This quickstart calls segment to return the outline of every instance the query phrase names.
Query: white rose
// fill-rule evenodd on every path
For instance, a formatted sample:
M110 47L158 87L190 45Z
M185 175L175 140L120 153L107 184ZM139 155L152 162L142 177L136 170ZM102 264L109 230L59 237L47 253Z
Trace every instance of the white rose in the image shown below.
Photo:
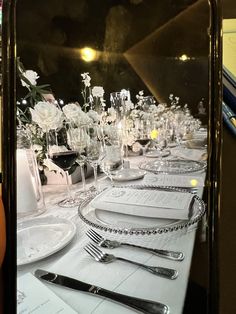
M37 73L38 72L36 72L32 70L28 70L22 73L25 78L33 85L35 86L37 84L37 80L39 77ZM22 80L21 79L22 86L28 87L29 85L25 82Z
M72 122L76 123L77 118L80 113L81 109L77 104L73 103L68 103L70 104L65 105L62 109L67 119Z
M158 104L157 108L157 112L163 112L165 110L165 106L162 104Z
M63 112L59 109L53 104L48 102L46 102L40 101L42 102L38 102L35 106L34 109L30 108L31 115L32 117L32 121L39 125L39 126L44 132L48 131L52 129L56 129L62 126L63 122Z
M128 101L125 101L125 110L128 111L134 109L134 105L130 100L126 100Z
M99 122L100 120L100 116L97 112L93 110L89 110L87 114L89 115L87 116L93 120L93 122Z
M93 122L91 118L89 117L87 113L83 112L80 108L79 111L79 112L76 119L76 125L78 126L82 125L91 124Z
M92 93L93 97L97 97L102 98L104 94L104 90L103 87L99 86L94 86L92 89Z

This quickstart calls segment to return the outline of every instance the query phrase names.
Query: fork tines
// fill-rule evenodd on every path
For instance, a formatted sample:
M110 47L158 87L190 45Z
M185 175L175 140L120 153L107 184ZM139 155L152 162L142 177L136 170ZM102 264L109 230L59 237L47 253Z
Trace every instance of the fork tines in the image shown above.
M103 252L94 245L92 243L88 243L84 248L86 252L94 258L96 259L96 258L98 259L102 257L103 253Z
M104 240L102 236L100 236L97 232L92 229L89 229L86 233L87 236L96 243L98 244L102 241Z

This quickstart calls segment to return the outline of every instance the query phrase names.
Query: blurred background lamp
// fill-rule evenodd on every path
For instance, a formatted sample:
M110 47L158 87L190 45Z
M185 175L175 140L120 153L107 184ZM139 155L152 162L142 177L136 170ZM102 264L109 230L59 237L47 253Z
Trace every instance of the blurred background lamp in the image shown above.
M97 54L96 50L93 49L88 47L85 47L80 50L82 60L86 61L84 62L89 62L93 61L97 58Z

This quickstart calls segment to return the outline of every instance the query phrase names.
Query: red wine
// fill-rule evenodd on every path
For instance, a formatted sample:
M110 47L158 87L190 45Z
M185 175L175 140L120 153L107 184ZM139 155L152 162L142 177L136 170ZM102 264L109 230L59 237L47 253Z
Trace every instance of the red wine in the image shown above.
M145 145L149 143L150 139L146 138L148 139L143 138L145 139L137 139L136 141L140 143L141 145Z
M53 153L51 157L51 160L59 167L64 170L68 170L73 164L76 161L78 154L76 151L64 151L66 152Z

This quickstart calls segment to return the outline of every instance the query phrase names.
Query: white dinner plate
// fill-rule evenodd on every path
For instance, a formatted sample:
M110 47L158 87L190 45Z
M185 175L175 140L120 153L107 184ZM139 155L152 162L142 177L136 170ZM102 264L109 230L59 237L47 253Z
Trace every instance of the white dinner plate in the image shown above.
M48 217L40 218L36 218L20 222L17 226L17 266L28 264L40 260L53 254L61 249L67 245L73 238L76 232L76 225L67 219L50 216Z
M145 176L146 173L147 172L139 169L126 168L128 169L124 169L118 170L113 176L112 174L112 179L115 181L123 182L126 181L130 181L134 180L141 179Z
M153 158L166 157L170 155L170 151L168 150L161 151L157 150L152 150L154 151L150 151L145 154L145 156L149 158Z

